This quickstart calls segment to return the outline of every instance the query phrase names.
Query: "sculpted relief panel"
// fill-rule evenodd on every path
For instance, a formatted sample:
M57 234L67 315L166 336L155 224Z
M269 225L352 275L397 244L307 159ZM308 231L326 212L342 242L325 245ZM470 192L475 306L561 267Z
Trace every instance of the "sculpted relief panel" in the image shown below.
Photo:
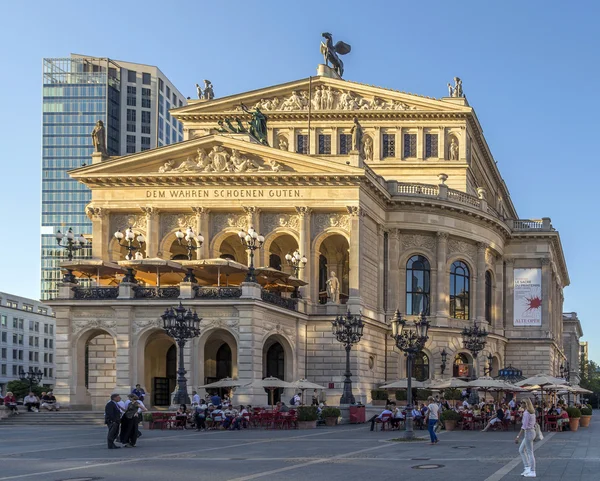
M448 256L450 256L458 253L467 255L474 262L477 258L477 249L475 245L462 241L455 239L450 239L448 243Z
M271 232L279 227L286 227L298 231L300 220L298 215L294 215L283 213L271 213L267 212L261 214L261 227L260 231L265 234Z
M171 214L160 214L160 237L162 238L169 232L174 229L178 228L183 231L189 227L192 227L192 229L196 230L196 218L195 214L182 214L173 213Z
M424 248L432 252L436 252L436 241L433 236L430 236L418 234L407 234L409 235L401 234L401 243L403 251L415 248Z
M254 109L259 109L265 111L286 111L307 110L311 102L313 110L416 110L417 108L400 101L384 99L377 97L367 98L349 90L332 89L330 86L316 86L310 100L308 91L292 91L291 95L261 99L254 105ZM242 111L241 106L237 106L235 111Z
M272 172L293 171L290 167L285 166L272 159L263 160L257 157L250 157L246 156L235 149L227 149L219 145L215 145L208 153L206 149L198 148L196 155L190 155L178 165L176 160L168 160L158 169L158 173L224 173L226 172L237 173Z
M337 213L315 213L312 217L312 226L311 231L313 239L319 234L327 229L334 227L339 228L348 232L350 231L350 215Z
M242 229L247 229L248 219L246 215L240 214L216 213L211 216L211 237L213 237L220 232L224 230L229 228Z
M110 218L111 230L110 229L111 235L118 230L123 231L129 227L131 227L135 230L140 229L145 231L147 226L146 223L146 215L142 213L138 214L111 214Z

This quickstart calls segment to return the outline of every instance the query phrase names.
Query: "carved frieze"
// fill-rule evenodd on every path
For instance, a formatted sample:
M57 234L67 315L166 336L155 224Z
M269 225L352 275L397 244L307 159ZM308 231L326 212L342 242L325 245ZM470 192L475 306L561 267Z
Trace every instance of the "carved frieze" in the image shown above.
M456 254L463 254L469 257L473 261L475 261L477 257L477 247L473 244L468 243L460 240L455 239L451 239L448 243L448 257L452 256Z
M329 86L316 86L310 99L308 91L294 90L290 95L264 98L255 103L254 108L264 111L298 111L307 110L312 103L312 110L318 111L333 110L416 110L416 107L397 100L385 99L376 96L366 97L347 89L336 89ZM235 111L242 111L241 106L236 106Z
M168 160L158 169L158 173L227 173L225 172L238 173L272 172L291 171L294 169L283 165L272 159L264 159L254 156L249 156L236 149L227 149L220 145L216 145L209 151L202 148L197 149L196 155L188 155L186 159L179 162L173 159Z
M211 236L213 236L224 230L229 228L242 229L247 229L248 225L248 217L244 214L216 213L211 216L212 217L211 228Z
M90 205L88 205L85 210L87 216L91 221L95 218L99 218L100 219L104 217L105 211L105 210L99 207L94 207Z
M96 319L87 319L85 320L73 320L71 326L72 334L76 334L85 329L91 328L107 330L116 328L116 320Z
M174 213L166 213L160 215L160 237L163 238L168 233L174 229L180 229L183 231L189 227L197 231L196 222L196 214Z
M407 250L417 248L423 248L435 253L436 239L432 236L428 235L416 234L401 234L401 240L402 250Z
M350 214L332 213L315 213L312 217L312 226L311 230L313 239L317 235L330 228L337 228L350 232Z
M132 330L135 335L142 331L146 329L151 327L162 328L163 326L162 320L159 318L155 318L157 319L135 320L132 325Z
M284 326L278 322L274 322L264 321L262 324L262 329L267 335L272 334L282 334L286 336L290 342L295 343L295 330L286 326Z
M274 213L267 212L262 214L260 219L261 223L260 232L264 234L271 232L277 228L282 227L286 227L296 231L299 229L300 218L298 214Z
M201 322L201 329L207 329L218 328L230 330L237 332L239 331L239 320L237 319L208 318L204 318Z
M132 213L130 214L121 213L117 214L112 214L110 218L111 220L111 233L115 232L119 230L123 231L129 227L131 227L135 230L139 229L145 231L147 226L147 218L145 214L141 213L137 214Z

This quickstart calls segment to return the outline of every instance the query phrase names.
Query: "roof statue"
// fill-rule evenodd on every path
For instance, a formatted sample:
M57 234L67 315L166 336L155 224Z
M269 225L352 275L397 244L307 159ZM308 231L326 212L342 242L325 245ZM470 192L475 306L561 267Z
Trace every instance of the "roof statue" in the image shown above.
M331 63L331 67L336 71L340 78L343 76L344 69L342 60L339 57L339 55L347 55L351 50L351 46L343 41L338 41L334 47L333 43L332 34L328 33L322 33L322 37L326 39L325 43L321 42L320 50L324 57L324 61L327 66Z
M198 99L209 100L215 99L214 98L214 92L212 84L210 80L204 80L204 91L202 88L199 84L195 83L196 87Z
M224 133L247 133L260 143L268 146L267 135L267 118L256 106L254 110L251 110L242 103L240 106L243 111L251 115L252 117L247 127L243 125L242 121L237 117L234 119L237 125L234 125L229 118L226 118L218 121L219 128L216 129L217 132Z
M447 84L448 88L449 97L461 98L466 96L463 94L462 81L459 77L454 77L455 86L454 87L449 83Z
M107 155L106 138L106 134L104 124L102 120L97 120L95 127L91 133L92 141L94 149L94 152L98 152Z

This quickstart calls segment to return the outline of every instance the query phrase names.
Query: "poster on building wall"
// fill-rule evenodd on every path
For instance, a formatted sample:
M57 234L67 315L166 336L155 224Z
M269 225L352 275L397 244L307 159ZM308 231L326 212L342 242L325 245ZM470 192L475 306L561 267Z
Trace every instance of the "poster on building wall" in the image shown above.
M532 268L528 269L514 269L514 326L525 327L542 325L542 316L541 277L542 279L541 269L537 268Z

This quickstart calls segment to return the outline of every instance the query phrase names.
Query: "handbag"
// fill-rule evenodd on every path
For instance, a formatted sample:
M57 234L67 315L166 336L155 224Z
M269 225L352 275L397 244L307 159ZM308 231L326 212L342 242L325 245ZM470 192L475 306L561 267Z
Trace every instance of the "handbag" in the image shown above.
M540 427L538 423L536 422L535 426L535 430L536 436L535 434L534 442L540 441L544 439L544 437Z

